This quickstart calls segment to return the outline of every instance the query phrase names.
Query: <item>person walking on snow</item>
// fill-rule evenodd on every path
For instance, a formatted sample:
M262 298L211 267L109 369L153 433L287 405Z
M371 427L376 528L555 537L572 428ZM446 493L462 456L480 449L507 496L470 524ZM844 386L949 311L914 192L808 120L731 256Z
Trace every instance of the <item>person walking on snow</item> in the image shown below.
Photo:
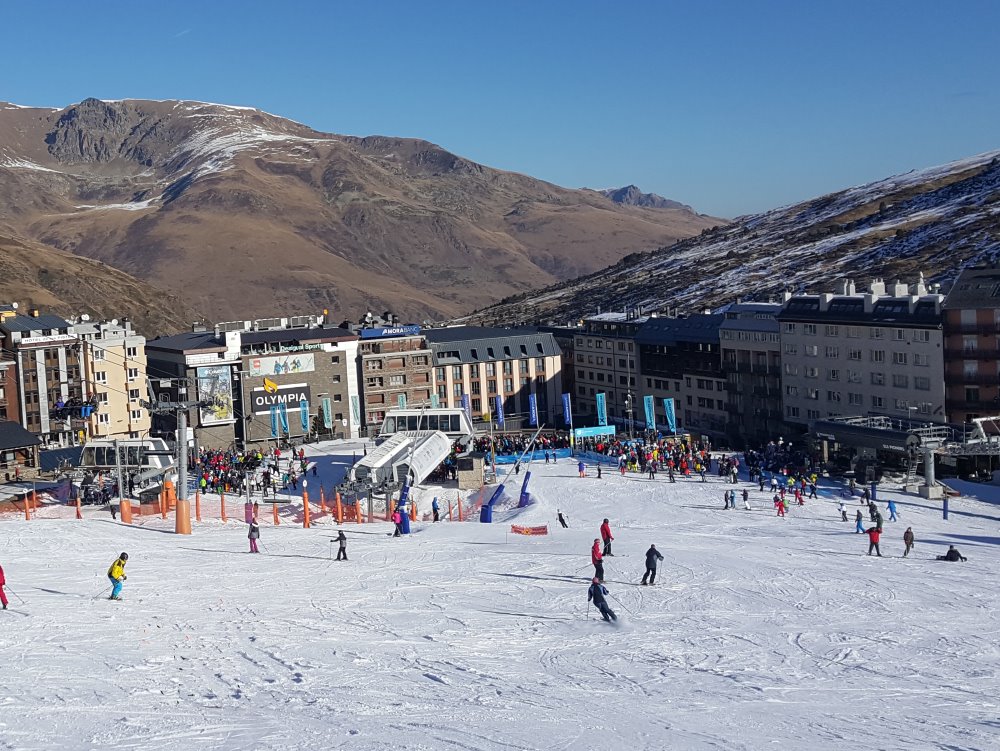
M257 541L260 535L260 530L258 520L256 514L253 514L250 521L248 534L250 553L259 553L258 545Z
M783 499L776 494L774 497L774 504L777 511L777 515L783 517L785 516L785 505Z
M391 518L395 526L393 537L398 537L402 535L401 527L402 517L401 513L398 508L393 512L393 513Z
M915 545L914 539L914 535L911 527L908 527L904 533L903 538L904 543L905 547L904 553L904 557L907 557L911 549Z
M865 531L863 525L863 518L861 510L857 510L856 515L856 533L862 533Z
M567 522L562 512L557 508L557 518L563 529L564 528L568 528Z
M123 584L127 577L124 573L124 568L128 560L128 553L122 552L118 558L114 561L108 571L108 577L113 586L109 599L115 600L119 600Z
M336 559L338 561L342 560L347 561L348 559L346 550L347 542L346 536L343 530L338 530L337 540L339 545L338 553Z
M641 582L642 585L647 585L647 577L648 579L648 584L654 584L657 567L657 561L662 561L663 557L656 549L652 543L650 548L646 553L646 570Z
M6 584L5 575L2 566L0 566L0 604L2 604L2 609L6 610L8 607L8 600L4 591L4 587Z
M874 549L878 557L882 557L879 548L879 542L881 533L881 529L877 527L871 527L866 531L869 537L869 546L868 555L872 555L872 550Z
M749 497L749 492L745 487L742 491L742 499L746 510L750 510Z
M602 580L595 576L588 590L588 602L593 602L605 621L617 620L617 616L609 606L604 596L609 595L607 588L603 586Z
M599 462L597 465L597 479L601 479L602 477L602 470L601 465Z
M892 499L887 502L887 509L890 515L890 521L897 521L897 511L895 503Z
M845 504L842 499L839 503L839 510L842 517L842 521L846 522L849 521L848 518Z
M586 471L585 473L586 467L584 461L578 461L578 467L579 477L584 478L586 475Z
M600 532L603 542L603 556L613 556L611 549L611 543L614 539L610 532L609 520L605 518L600 528Z
M604 577L604 573L601 550L600 547L600 541L595 538L592 548L591 554L592 556L592 563L595 568L595 579L603 583Z
M440 511L437 497L434 497L432 501L432 508L433 522L437 522L440 520L439 511Z

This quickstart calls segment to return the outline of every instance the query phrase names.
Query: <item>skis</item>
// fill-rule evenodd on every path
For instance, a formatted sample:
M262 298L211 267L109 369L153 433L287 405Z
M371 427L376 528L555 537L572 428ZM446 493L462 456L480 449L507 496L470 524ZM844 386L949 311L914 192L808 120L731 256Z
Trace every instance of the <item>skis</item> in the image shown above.
M29 616L29 613L8 607L8 608L0 610L0 613L9 613L21 615L27 617Z

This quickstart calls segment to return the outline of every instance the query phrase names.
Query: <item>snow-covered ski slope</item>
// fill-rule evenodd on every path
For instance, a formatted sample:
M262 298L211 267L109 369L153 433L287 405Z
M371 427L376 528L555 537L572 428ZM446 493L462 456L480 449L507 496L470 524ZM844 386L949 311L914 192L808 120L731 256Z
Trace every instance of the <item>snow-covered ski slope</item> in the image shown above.
M1000 507L969 498L953 499L950 522L941 521L940 504L896 493L901 521L886 523L882 559L866 557L867 539L850 524L840 521L832 489L780 520L753 485L754 511L722 510L722 480L667 482L605 472L603 479L577 477L574 463L532 467L535 506L495 513L495 523L416 523L411 538L392 539L385 524L347 525L349 563L330 561L332 525L324 520L308 530L262 516L263 555L248 555L245 524L205 522L189 537L175 537L158 518L130 528L97 514L82 520L0 520L0 561L16 594L0 620L0 749L444 749L455 751L530 749L997 749L1000 736L1000 617L997 588ZM616 537L606 576L620 625L599 622L586 602L590 546L605 515ZM107 588L106 569L122 549L130 553L123 603L91 598ZM650 542L665 554L656 587L637 586ZM550 525L549 537L507 537L510 522ZM970 560L965 564L935 561L951 542ZM916 532L917 548L904 560L901 537L909 524ZM557 506L569 516L570 530L554 524Z

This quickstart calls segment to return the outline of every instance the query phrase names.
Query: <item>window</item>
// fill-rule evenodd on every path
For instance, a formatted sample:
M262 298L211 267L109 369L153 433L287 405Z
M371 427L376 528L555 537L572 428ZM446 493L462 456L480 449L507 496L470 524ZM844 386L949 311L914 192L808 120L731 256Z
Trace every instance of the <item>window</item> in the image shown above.
M97 417L97 421L99 425L110 425L110 415L107 413L98 413Z
M831 402L840 403L841 401L841 396L840 392L832 391L827 391L827 401Z
M496 375L496 367L495 363L486 363L485 368L486 366L486 375L491 377Z
M839 347L835 346L825 346L825 357L831 359L839 359Z
M138 420L142 419L143 413L141 409L130 410L130 416L132 420Z
M786 355L793 355L791 356L797 355L797 345L788 343L786 343L783 348L783 353Z
M456 365L452 367L452 376L453 380L458 381L462 380L463 378L462 366Z
M885 363L885 350L871 350L871 361L875 363Z
M965 387L965 400L968 402L979 402L979 391L978 387Z
M884 374L881 372L871 372L871 384L878 386L883 386L885 382Z
M918 390L930 390L930 380L928 377L918 376L914 376L914 388Z
M862 358L862 349L858 348L848 348L848 359L851 360L860 361Z
M848 338L859 338L861 334L859 326L847 326L847 334Z
M481 381L473 381L471 384L471 393L476 395L481 394Z
M340 402L342 401L343 395L338 393L333 395L333 401L336 402Z
M619 358L618 361L618 367L621 368L626 368L626 360L623 358Z
M340 383L341 381L341 375L337 374L336 374L332 376L332 383Z
M799 417L799 408L794 406L786 406L786 415L789 417Z
M785 363L784 367L784 371L786 375L797 376L799 371L798 366L790 363Z
M545 372L545 358L535 358L535 368L536 374Z
M504 360L503 363L503 373L506 375L511 375L513 372L513 362L510 360Z
M487 385L488 393L493 394L497 392L497 380L488 380Z
M107 384L107 375L105 371L95 371L95 375L94 373L96 383L101 384Z
M585 386L579 386L578 389L578 393L583 396L585 396L587 391Z
M883 397L875 395L871 396L871 406L874 408L884 408L885 405Z
M603 383L605 379L604 373L602 372L597 372L596 374L597 380L598 382L602 382Z
M140 399L140 389L129 389L128 394L131 401L136 401ZM0 397L2 397L2 394L0 394Z
M880 339L884 338L884 329L878 327L874 327L870 329L870 338L875 339Z
M783 333L788 334L796 334L796 323L783 323Z
M132 380L137 379L139 372L137 368L127 368L127 379Z
M975 334L970 336L963 336L962 339L963 350L967 352L975 352L978 348L978 338Z
M908 388L909 384L909 377L905 374L894 373L892 377L892 383L893 387L898 388Z
M447 387L444 383L436 387L436 393L440 399L447 399Z
M331 363L335 364L339 364L341 361L340 355L333 355L331 358Z
M913 365L920 367L925 367L929 366L929 356L925 354L914 353L913 360Z
M460 383L453 383L453 395L456 397L461 397L463 393L463 385Z
M805 378L818 378L819 373L818 368L811 366L806 366L804 372Z
M585 371L578 369L577 372L577 376L580 380L585 379Z
M818 345L806 345L804 349L806 356L814 357L818 356Z
M963 375L967 378L975 378L978 374L978 365L977 361L963 361Z
M803 324L803 333L806 335L810 335L815 336L817 333L817 328L816 324Z
M93 348L92 353L93 351L93 359L95 362L104 361L105 359L105 353L103 349Z
M859 393L848 393L848 401L850 405L855 406L863 406L863 394Z
M400 386L405 385L406 381L406 377L402 374L396 375L389 375L389 386Z
M137 347L126 347L126 357L129 358L133 358L133 359L137 357L138 353Z
M807 419L818 419L820 416L819 410L807 409Z
M893 365L906 365L908 360L907 353L903 352L893 352Z
M785 396L795 397L799 396L798 395L798 386L785 385Z
M620 377L619 375L619 381L620 385L628 385L628 380L626 376L625 375L621 375Z
M926 330L917 330L913 332L913 342L919 342L926 343L930 341L930 332Z
M471 407L473 412L479 414L481 409L481 400L476 398L471 400Z
M505 393L509 393L513 392L514 388L513 383L513 378L504 378L503 382Z
M905 329L893 329L893 341L905 341L906 337L905 336Z
M366 367L367 371L381 371L383 368L382 360L378 359L367 360ZM438 380L444 380L444 368L437 368Z
M819 400L819 389L808 388L806 390L805 397L810 400Z
M839 369L830 369L827 376L828 380L833 381L839 381Z
M894 399L894 409L898 411L908 411L909 407L908 400L902 399Z
M109 402L108 392L98 392L98 400L100 405L107 405Z
M825 335L829 337L830 336L839 336L839 327L836 325L825 325Z

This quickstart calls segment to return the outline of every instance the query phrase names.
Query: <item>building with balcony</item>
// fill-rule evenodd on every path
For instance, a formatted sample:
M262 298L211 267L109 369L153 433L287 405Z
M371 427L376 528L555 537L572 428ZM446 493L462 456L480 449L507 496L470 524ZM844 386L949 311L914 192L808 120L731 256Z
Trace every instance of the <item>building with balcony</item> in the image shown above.
M727 308L719 330L722 366L727 378L727 389L728 433L733 446L757 446L770 440L784 432L781 393L781 350L779 324L776 317L781 308L779 303L737 303Z
M946 408L949 422L962 423L980 417L1000 415L1000 267L971 267L962 270L949 292L943 305L945 358L944 377L946 396Z
M494 417L496 397L501 397L506 427L529 427L530 398L534 395L539 421L549 427L562 426L562 405L561 352L551 333L541 333L534 329L512 329L461 326L428 329L424 332L433 356L433 391L440 407L461 407L464 395L468 400L473 419L488 414Z
M573 363L575 391L572 395L573 411L577 425L597 425L597 395L604 393L608 422L626 425L630 415L635 420L640 406L636 402L640 375L635 336L649 317L636 311L602 313L584 318L580 329L575 332L573 340Z
M853 281L844 282L839 294L799 295L787 294L777 318L781 327L782 399L785 421L804 430L813 421L830 417L876 415L945 423L944 358L942 305L945 297L935 289L929 290L922 280L910 286L897 282L888 289L882 280L873 280L867 292L857 292Z

